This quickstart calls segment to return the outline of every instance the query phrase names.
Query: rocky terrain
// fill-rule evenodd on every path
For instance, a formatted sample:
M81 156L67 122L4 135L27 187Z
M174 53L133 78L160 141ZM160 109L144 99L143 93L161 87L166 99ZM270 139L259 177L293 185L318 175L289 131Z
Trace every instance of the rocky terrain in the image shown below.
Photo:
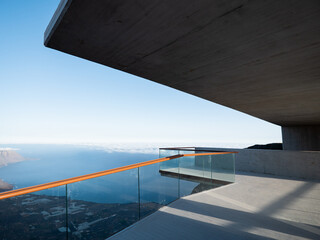
M67 234L69 238L74 239L89 240L93 239L98 240L103 240L117 232L139 220L139 207L138 203L100 203L68 199L64 196L53 196L30 194L20 196L6 199L0 201L0 239L20 240L31 239L44 239L48 240L65 239ZM151 202L147 202L140 205L141 217L148 215L159 209L161 205ZM68 207L66 211L66 204Z

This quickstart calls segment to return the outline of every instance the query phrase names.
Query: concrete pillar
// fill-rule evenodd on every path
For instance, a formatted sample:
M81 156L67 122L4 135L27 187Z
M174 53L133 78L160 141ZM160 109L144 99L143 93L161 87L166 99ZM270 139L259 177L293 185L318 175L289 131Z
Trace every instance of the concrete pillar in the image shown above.
M284 150L313 151L320 151L320 125L308 125L306 126L298 126L282 127L282 131L283 147Z

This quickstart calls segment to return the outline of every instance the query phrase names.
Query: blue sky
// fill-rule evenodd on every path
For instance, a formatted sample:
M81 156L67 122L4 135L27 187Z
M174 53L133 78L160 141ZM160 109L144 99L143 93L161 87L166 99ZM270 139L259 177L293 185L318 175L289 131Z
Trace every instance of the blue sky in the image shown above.
M82 143L133 142L158 142L194 145L244 146L255 143L281 142L281 132L280 127L239 112L156 83L60 52L44 47L43 42L43 34L59 2L58 0L37 1L9 0L0 0L0 143Z

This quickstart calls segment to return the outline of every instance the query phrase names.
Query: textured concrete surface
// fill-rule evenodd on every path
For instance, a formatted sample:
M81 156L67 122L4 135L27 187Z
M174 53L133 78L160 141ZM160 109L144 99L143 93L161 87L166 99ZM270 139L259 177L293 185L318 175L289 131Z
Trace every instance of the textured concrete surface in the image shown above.
M282 126L309 125L320 125L320 1L316 0L303 1L299 0L258 0L254 1L240 0L208 0L184 1L158 0L154 1L144 0L135 1L127 0L95 1L63 0L47 30L45 42L46 46L117 69L128 72L249 114Z
M275 239L279 240L286 239L320 239L320 182L312 182L289 179L276 178L268 175L254 175L246 173L236 175L236 183L219 188L185 197L175 202L110 238L111 240L119 239L123 240L130 239L148 240L157 239L175 239L191 240L198 239L211 239L238 240L259 239L264 240Z
M312 126L306 126L286 127L282 127L283 149L286 150L303 150L316 151L320 151L320 125L316 125Z
M305 179L316 180L320 180L320 151L296 151L274 150L245 149L216 148L195 148L199 150L203 149L215 151L237 151L236 157L235 166L236 171L254 172L256 173L271 174L280 176L293 177Z

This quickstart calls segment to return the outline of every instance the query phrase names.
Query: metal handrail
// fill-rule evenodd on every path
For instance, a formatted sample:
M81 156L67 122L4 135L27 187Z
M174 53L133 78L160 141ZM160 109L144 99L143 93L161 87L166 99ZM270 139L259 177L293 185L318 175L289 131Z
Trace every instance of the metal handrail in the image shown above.
M89 174L79 176L65 179L51 182L47 183L19 189L9 191L0 193L0 200L30 193L60 186L77 182L103 176L128 170L149 165L170 160L183 157L195 156L210 155L216 155L225 154L238 153L236 152L213 152L209 153L205 153L185 154L180 154L171 156L147 161L140 163L133 164L107 170Z

